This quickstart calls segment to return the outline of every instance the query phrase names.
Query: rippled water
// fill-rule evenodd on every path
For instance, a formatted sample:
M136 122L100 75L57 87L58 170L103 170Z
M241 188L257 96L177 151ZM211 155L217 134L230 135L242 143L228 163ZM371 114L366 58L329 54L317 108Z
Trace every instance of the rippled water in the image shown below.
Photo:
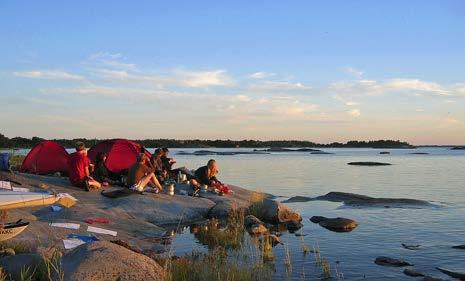
M296 195L313 196L322 195L332 191L352 192L377 197L402 197L429 200L443 203L443 208L406 209L396 208L342 208L340 203L314 201L303 203L290 203L289 206L302 214L304 226L302 232L308 234L305 238L305 243L312 245L318 243L322 256L328 259L334 269L337 260L339 270L344 274L345 280L414 280L402 274L403 269L377 266L373 261L378 256L387 256L404 259L414 264L417 270L434 276L445 277L434 268L440 266L465 271L465 251L452 249L451 246L465 243L465 151L455 151L444 148L425 148L413 150L381 150L391 152L391 155L380 155L378 149L325 149L336 154L326 155L312 155L308 153L277 153L262 155L214 156L220 167L219 178L223 181L259 191L267 192L285 198ZM285 232L282 238L283 242L289 245L293 267L292 280L300 280L303 271L307 280L315 280L315 260L312 254L304 256L301 250L301 238ZM331 232L309 221L312 215L353 218L359 222L360 226L351 233L339 233ZM203 249L191 235L186 233L178 236L173 245L178 254L186 253L193 249ZM203 164L213 156L190 156L176 155L172 150L180 166L197 167ZM276 272L274 276L277 281L285 276L282 245L273 249L277 257L275 262ZM390 162L393 166L370 167L350 166L346 164L353 161L367 161ZM401 243L422 245L418 251L404 249ZM412 152L427 152L429 155L413 155Z
M301 232L308 234L304 239L307 244L311 246L318 243L322 256L328 259L332 267L339 261L338 268L344 274L345 280L415 280L404 275L401 268L380 267L373 262L377 256L387 256L404 259L414 264L417 270L430 275L446 278L434 268L438 266L465 271L465 250L450 249L452 245L465 244L465 151L453 150L446 148L421 148L416 150L392 149L390 155L380 155L378 149L324 149L335 154L328 155L312 155L308 153L277 153L262 155L208 156L175 155L180 149L173 149L172 153L180 166L195 168L205 164L209 158L214 158L218 161L220 169L219 178L225 182L284 197L277 200L297 195L310 196L322 195L332 191L350 192L377 197L402 197L428 200L442 203L442 208L407 209L395 208L342 208L340 203L316 201L303 203L290 203L289 206L302 214L304 227ZM285 232L281 240L290 247L292 266L291 280L300 280L304 271L307 280L314 280L318 275L313 254L303 255L301 249L301 238ZM339 233L331 232L309 221L312 215L353 218L359 222L359 227L350 233ZM175 253L179 255L190 252L194 249L206 250L188 231L177 236L173 243ZM276 272L273 279L280 280L286 276L283 261L283 246L279 245L274 249ZM370 167L350 166L346 164L353 161L375 161L392 163L392 166ZM422 245L418 251L407 250L401 247L401 243ZM412 152L427 152L429 155L413 155ZM222 151L236 151L233 149L215 149ZM197 149L181 149L186 151L194 151Z

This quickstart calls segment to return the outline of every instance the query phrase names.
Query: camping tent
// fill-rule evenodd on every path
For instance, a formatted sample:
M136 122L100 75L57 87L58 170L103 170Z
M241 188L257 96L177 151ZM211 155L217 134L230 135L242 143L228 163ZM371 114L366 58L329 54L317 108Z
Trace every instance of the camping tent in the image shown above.
M113 173L117 174L122 172L130 168L136 161L137 156L142 150L149 157L151 156L150 152L149 152L139 144L133 141L128 140L124 139L114 139L110 140L107 140L100 142L92 147L88 152L88 156L94 164L98 154L103 152L107 154L107 159L105 164L108 170Z
M65 148L59 144L53 141L43 141L31 149L23 161L19 171L23 172L37 174L52 174L58 172L66 174L68 170L68 157L69 155Z

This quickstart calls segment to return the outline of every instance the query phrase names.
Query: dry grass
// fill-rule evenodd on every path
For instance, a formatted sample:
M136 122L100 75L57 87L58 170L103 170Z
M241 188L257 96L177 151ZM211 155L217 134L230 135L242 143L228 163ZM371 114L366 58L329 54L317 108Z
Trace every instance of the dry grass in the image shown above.
M19 281L64 281L64 276L60 264L61 254L58 250L54 250L51 254L49 258L42 257L40 261L37 266L33 267L27 267L21 269ZM30 253L31 251L30 247L22 243L8 243L4 242L0 244L0 248L3 249L10 248L15 250L16 254ZM0 281L8 281L12 280L10 276L0 267Z

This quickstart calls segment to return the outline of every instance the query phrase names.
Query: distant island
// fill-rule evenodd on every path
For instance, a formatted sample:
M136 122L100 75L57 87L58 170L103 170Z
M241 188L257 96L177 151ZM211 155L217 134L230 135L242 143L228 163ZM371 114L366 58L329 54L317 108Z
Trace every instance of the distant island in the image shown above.
M312 147L327 148L331 147L338 148L346 147L357 148L415 148L408 143L397 140L354 141L349 141L345 143L335 142L327 144L321 144L309 141L291 140L275 140L271 141L249 140L202 140L198 139L188 140L162 139L146 139L142 140L134 140L149 148L159 147L182 148L305 148ZM0 133L0 148L8 149L19 148L31 148L45 139L38 137L27 138L21 137L17 137L9 138ZM78 139L51 139L68 148L73 147L76 141L84 141L89 148L104 139L90 139L80 138Z

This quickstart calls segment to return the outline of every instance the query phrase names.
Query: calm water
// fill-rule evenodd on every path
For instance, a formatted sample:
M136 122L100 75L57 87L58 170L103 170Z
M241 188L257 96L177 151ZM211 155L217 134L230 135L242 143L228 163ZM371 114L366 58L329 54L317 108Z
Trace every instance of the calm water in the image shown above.
M302 214L306 244L311 245L318 243L322 256L329 260L332 267L339 261L338 269L344 274L345 280L415 280L404 275L401 268L382 267L373 263L375 258L381 255L404 259L414 264L417 270L438 277L446 278L434 268L438 266L465 271L465 250L450 249L452 245L465 244L465 151L455 151L444 148L425 148L413 150L381 150L391 152L391 155L379 155L380 149L324 149L335 154L329 155L312 155L308 153L278 153L259 155L214 156L220 167L220 179L225 182L284 197L277 200L297 195L310 196L322 195L332 191L352 192L377 197L403 197L429 200L442 203L442 208L409 209L391 208L368 208L364 209L342 208L340 203L322 202L290 203L289 206ZM291 249L292 271L291 280L300 280L303 271L307 280L314 280L318 275L313 254L303 255L301 249L301 238L285 232L281 239ZM360 226L351 233L334 233L308 221L312 215L353 218L359 222ZM194 249L205 250L188 231L183 234L178 235L173 243L175 253L179 255L190 252ZM197 167L205 164L212 156L191 156L175 155L178 150L172 149L172 155L178 160L178 166ZM283 261L283 245L278 245L274 250L276 258L274 280L281 280L286 276ZM378 167L362 167L346 165L352 161L373 161L388 162L395 165ZM401 243L422 245L421 250L413 251L402 248ZM430 155L412 155L411 152L426 152ZM187 151L194 151L198 149L181 149ZM218 149L225 152L229 149Z
M318 242L322 256L328 259L332 266L339 260L338 270L344 273L345 280L415 280L402 274L403 269L377 266L373 261L376 257L383 255L405 259L414 264L417 270L434 276L445 277L434 268L438 266L465 271L465 251L450 249L452 245L465 244L465 151L453 151L446 148L426 148L413 150L343 149L325 149L333 155L311 155L307 153L279 153L258 155L214 156L220 167L219 177L222 181L284 197L299 195L310 196L322 195L332 191L352 192L377 197L403 197L429 200L443 203L444 207L423 209L377 208L358 209L354 208L341 208L341 203L323 202L289 203L289 206L302 214L304 227L301 231L306 234L305 241L310 246ZM291 278L300 280L303 271L307 280L315 280L316 272L314 255L303 256L301 249L301 238L285 232L281 241L289 245L293 267ZM308 221L312 215L335 217L339 216L355 219L361 224L351 233L334 233ZM189 233L179 235L173 244L176 253L181 254L197 249L203 249ZM212 156L188 156L176 155L174 148L172 153L180 166L197 167L204 164ZM283 262L283 246L279 245L274 250L276 257L276 280L284 279L285 273ZM373 161L388 162L395 165L378 167L362 167L346 165L352 161ZM408 250L401 247L401 243L422 245L421 249L416 251ZM411 152L426 152L430 155L412 155ZM379 155L379 151L390 151L391 155Z

